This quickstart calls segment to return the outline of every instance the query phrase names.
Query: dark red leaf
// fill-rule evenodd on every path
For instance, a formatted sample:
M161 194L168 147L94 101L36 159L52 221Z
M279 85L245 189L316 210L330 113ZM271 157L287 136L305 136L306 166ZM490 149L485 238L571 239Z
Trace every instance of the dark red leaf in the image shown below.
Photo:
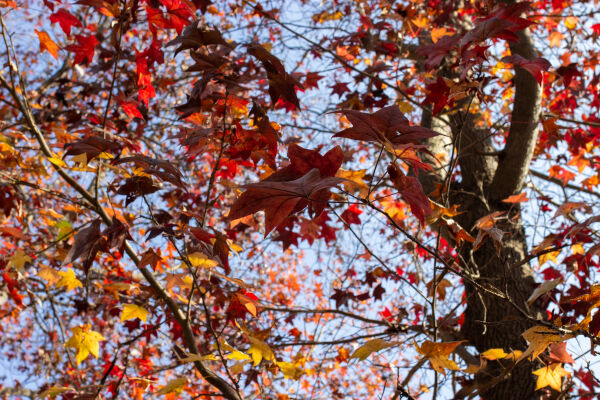
M507 56L502 58L501 61L505 63L512 63L513 65L521 68L527 70L530 74L534 76L538 83L541 85L543 78L542 72L548 70L551 66L550 62L543 58L539 58L528 60L521 56L517 54L515 55Z
M330 194L330 189L344 181L340 178L330 177L321 177L319 170L315 168L301 178L287 182L264 181L243 186L246 190L233 205L228 216L229 220L238 219L262 210L265 210L266 235L279 225L290 215L300 211L309 206L312 214L317 215L321 213L327 204Z

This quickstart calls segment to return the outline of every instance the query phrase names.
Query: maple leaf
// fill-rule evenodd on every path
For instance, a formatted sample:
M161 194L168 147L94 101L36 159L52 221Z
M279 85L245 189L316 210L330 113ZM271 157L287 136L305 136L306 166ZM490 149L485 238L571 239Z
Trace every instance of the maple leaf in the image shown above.
M296 144L291 144L288 148L288 156L291 164L275 172L268 177L265 181L286 181L300 178L309 172L314 168L318 169L321 176L326 177L335 176L342 163L344 158L344 154L341 147L337 146L330 150L324 156L314 150L306 149Z
M262 64L266 71L269 82L269 92L273 106L281 98L291 104L297 109L300 107L295 88L303 89L303 86L292 76L288 74L280 60L274 56L261 45L253 44L248 47L248 53L257 58Z
M75 142L65 144L65 157L70 155L75 156L84 154L86 157L86 163L104 153L113 152L117 152L121 149L121 145L113 141L97 136L90 136Z
M516 203L521 203L529 201L525 192L523 192L518 194L509 196L508 198L502 200L502 202L515 204Z
M49 284L53 285L57 283L61 278L61 277L56 270L50 267L46 266L41 266L39 270L38 271L37 275L48 282Z
M358 192L361 197L364 198L368 195L369 188L362 178L366 175L366 170L351 171L340 168L337 172L335 176L346 180L343 183L344 188L349 192Z
M452 286L451 282L446 279L442 279L442 280L437 282L437 284L436 293L438 298L443 301L445 299L446 295L446 290L447 288ZM433 279L425 285L428 291L428 296L434 297L433 296L434 285L434 281Z
M68 11L64 9L59 9L58 11L50 15L49 19L52 24L58 23L67 36L70 36L72 26L80 27L82 26L81 22L74 16Z
M373 339L367 342L358 348L354 351L350 358L357 358L362 361L369 357L372 353L394 346L394 344L386 342L385 340L379 338Z
M570 373L566 371L562 368L561 364L552 364L534 371L533 372L534 375L538 376L536 384L536 390L549 386L553 389L560 392L562 389L561 385L562 381L562 377L570 376Z
M444 107L448 103L450 92L450 88L442 76L438 76L436 81L429 83L426 87L427 91L427 95L423 102L425 104L433 104L434 106L432 111L434 115L438 114Z
M131 320L137 318L144 322L147 320L148 311L144 308L135 304L125 304L123 308L120 318L120 322L121 321Z
M160 0L162 5L166 8L166 11L169 18L168 26L175 29L179 35L181 34L184 27L188 22L194 15L188 4L179 0Z
M63 345L66 347L77 349L76 359L78 365L91 354L97 358L99 351L99 342L105 340L105 339L100 333L90 330L91 325L80 325L82 326L77 326L71 329L73 336Z
M564 278L560 277L555 279L547 281L538 286L527 300L527 304L531 305L536 299L552 290L562 282Z
M187 378L183 377L174 379L168 381L166 385L162 386L160 389L155 392L155 394L164 394L164 395L172 393L179 394L182 392L184 387L187 383Z
M496 360L505 358L505 357L509 355L503 349L499 348L494 348L496 349L490 349L482 353L481 352L481 356L488 360Z
M337 95L341 98L344 93L351 91L350 90L347 83L339 82L335 82L337 83L330 87L332 90L333 88L332 93Z
M550 344L555 343L560 343L574 336L570 334L564 334L556 330L549 327L539 325L527 329L522 335L524 339L528 341L529 345L526 351L522 353L520 357L516 361L517 363L530 356L534 359L547 349Z
M61 277L56 284L57 287L66 287L68 292L69 291L73 290L78 287L83 287L82 283L78 280L73 270L73 269L69 268L66 272L60 271L57 274Z
M84 264L90 266L99 248L98 244L101 239L100 228L101 220L96 219L86 228L79 231L74 238L74 243L61 265L66 265L82 257L84 258Z
M533 75L537 82L541 85L543 78L542 72L548 70L551 66L550 62L543 58L537 58L529 60L517 54L509 56L505 56L500 60L505 63L510 63L527 71L532 75Z
M549 358L554 362L573 364L575 361L570 354L566 351L567 342L563 342L561 343L552 343L549 348L550 353Z
M251 345L247 352L252 358L254 366L258 365L263 359L269 361L274 361L274 355L272 351L268 345L262 341L249 335L248 340L250 341Z
M448 357L455 349L459 345L465 341L439 343L435 343L427 340L420 346L416 346L417 351L429 360L434 370L445 375L445 369L458 370L458 366L454 361L449 359Z
M20 271L22 271L27 263L31 263L32 260L30 256L26 254L23 250L19 249L8 259L7 268L12 267Z
M306 372L292 363L286 362L276 362L276 364L284 375L285 379L299 380L302 375Z
M58 46L50 37L45 31L38 31L36 28L35 31L38 37L40 44L39 49L40 47L40 52L48 51L55 59L58 59L58 50L59 50Z
M425 66L426 69L431 69L439 65L444 57L453 49L460 39L460 35L448 35L443 37L433 44L419 46L417 53L422 56L426 57Z
M207 28L203 22L199 20L196 20L186 27L180 35L166 44L168 46L180 45L175 51L176 54L182 51L190 49L197 49L203 46L212 45L220 45L231 49L235 47L235 43L228 43L222 36L219 30Z
M265 210L265 236L279 225L290 215L298 212L309 206L312 214L317 215L321 213L327 204L331 188L343 182L343 179L334 177L321 177L319 170L315 168L302 177L292 181L280 182L263 181L243 186L246 190L236 201L232 206L228 216L228 220L234 220L259 211Z
M306 90L312 89L313 88L318 89L318 84L319 80L323 79L323 76L322 76L315 72L310 72L306 74L303 86L304 86Z
M576 297L571 299L572 302L584 302L589 304L586 317L577 325L583 329L588 330L590 326L588 326L592 319L592 311L600 306L600 285L592 285L590 288L590 293Z
M74 391L76 390L70 387L58 386L52 386L39 394L35 397L40 399L49 398L53 399L55 398L59 395L65 392L70 391Z
M425 223L425 216L430 215L432 211L429 199L424 193L420 183L416 177L405 176L396 164L390 164L387 169L389 175L392 182L403 198L410 206L412 213L418 218L423 226Z
M66 49L67 50L75 53L74 62L76 64L89 64L93 59L95 51L95 47L99 43L94 35L87 36L81 35L76 35L75 38L77 40L77 44L72 44L67 46Z
M392 145L417 144L423 139L439 135L428 128L410 125L409 121L400 110L397 105L392 105L387 107L383 108L372 114L368 114L353 110L346 110L340 111L352 124L353 126L335 134L334 137L340 137L369 142L378 142L382 144L391 143Z
M218 265L218 262L209 258L204 254L200 252L195 252L188 255L188 259L190 263L195 269L200 267L209 269L214 267Z
M118 104L130 119L137 118L143 119L143 116L139 110L137 104L131 101L123 101Z
M353 204L343 212L340 216L343 221L345 221L345 223L349 225L354 224L361 224L361 220L360 220L359 216L363 211L358 208L355 204Z

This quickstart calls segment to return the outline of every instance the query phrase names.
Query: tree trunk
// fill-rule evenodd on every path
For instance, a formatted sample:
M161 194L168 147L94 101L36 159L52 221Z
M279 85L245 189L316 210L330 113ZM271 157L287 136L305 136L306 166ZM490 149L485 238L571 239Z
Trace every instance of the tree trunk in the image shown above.
M527 345L521 334L535 323L533 319L542 319L540 307L527 305L527 300L535 289L536 285L530 265L524 261L528 254L526 239L520 215L520 205L501 202L507 197L521 191L527 175L537 140L541 100L541 87L532 75L517 67L513 82L515 94L510 127L504 149L500 152L493 146L489 130L478 127L478 114L473 114L476 98L470 97L455 106L461 111L435 118L426 110L423 114L421 123L443 134L437 138L429 140L427 144L433 154L447 154L445 163L451 162L446 169L440 168L434 173L420 174L419 178L425 190L429 193L433 191L435 184L446 180L446 173L452 173L451 146L460 172L460 181L452 183L448 198L436 199L450 205L459 205L462 213L454 219L471 234L477 235L476 221L495 212L504 212L503 216L496 221L495 226L505 233L500 244L487 236L479 249L473 250L472 244L464 242L458 251L461 258L461 266L476 284L465 281L467 309L461 335L480 352L499 347L508 352L526 349ZM476 376L473 388L483 399L496 400L517 399L524 400L540 398L535 392L535 377L532 373L534 365L525 359L515 366L503 360L489 362L487 367ZM537 56L528 30L518 31L519 42L510 44L511 53L530 59Z
M527 256L525 236L519 215L519 207L500 202L492 202L481 197L464 195L471 190L464 188L459 193L454 201L469 211L457 217L458 222L465 228L472 232L476 220L496 211L506 212L508 217L495 225L505 233L501 245L497 247L491 238L486 238L482 246L474 252L471 244L463 245L460 251L461 258L466 261L467 274L476 277L477 284L503 295L506 299L465 282L467 305L465 319L461 333L480 353L493 348L501 348L508 353L514 350L524 351L527 345L521 334L534 324L521 311L525 311L530 316L541 317L540 310L527 305L527 300L536 286L530 265L521 261ZM535 399L535 376L531 374L533 366L527 361L523 361L502 378L505 369L512 366L510 362L490 361L487 368L476 376L475 388L481 393L482 398L491 400L510 399Z

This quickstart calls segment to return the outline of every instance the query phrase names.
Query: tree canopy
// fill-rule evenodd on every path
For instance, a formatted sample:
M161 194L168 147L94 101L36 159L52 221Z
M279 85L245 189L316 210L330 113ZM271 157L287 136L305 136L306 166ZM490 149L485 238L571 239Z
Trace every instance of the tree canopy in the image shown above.
M594 367L600 327L599 241L600 157L600 29L598 1L427 0L256 1L252 0L0 0L0 329L0 396L4 398L107 399L428 399L593 399L600 386Z

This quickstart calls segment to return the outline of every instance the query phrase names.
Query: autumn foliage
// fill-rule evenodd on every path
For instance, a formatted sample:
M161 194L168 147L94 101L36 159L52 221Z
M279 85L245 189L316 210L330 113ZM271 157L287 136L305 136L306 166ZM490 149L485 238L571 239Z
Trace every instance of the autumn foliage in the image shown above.
M600 327L600 243L598 233L600 114L600 8L597 1L390 1L386 0L261 2L253 0L0 0L0 356L0 398L106 399L410 399L443 398L522 399L596 398L600 382L593 366Z

